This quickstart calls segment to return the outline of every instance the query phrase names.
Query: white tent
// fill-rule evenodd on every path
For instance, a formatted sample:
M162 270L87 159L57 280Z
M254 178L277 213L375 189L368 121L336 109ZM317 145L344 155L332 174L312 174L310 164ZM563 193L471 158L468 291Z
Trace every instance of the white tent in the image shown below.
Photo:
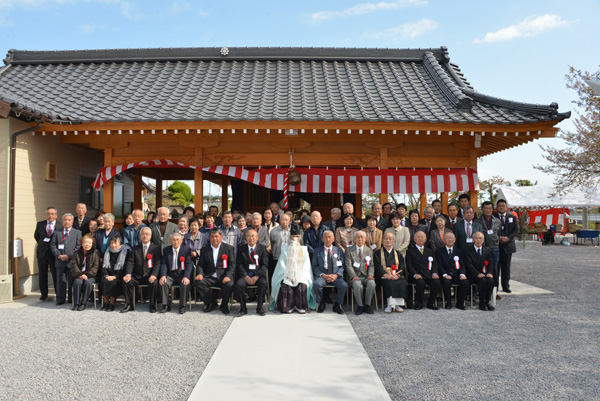
M550 194L554 192L554 188L550 186L539 186L516 187L501 187L498 191L498 199L505 199L510 208L564 208L595 207L600 206L600 191L586 191L579 189L570 190L567 194L560 196L551 196Z

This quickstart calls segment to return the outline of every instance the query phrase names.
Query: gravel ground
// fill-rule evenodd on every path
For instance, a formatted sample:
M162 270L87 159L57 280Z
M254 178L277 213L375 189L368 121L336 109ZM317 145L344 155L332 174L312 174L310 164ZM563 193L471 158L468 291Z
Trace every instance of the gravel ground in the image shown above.
M513 256L512 276L515 280L555 292L547 295L507 295L497 303L496 312L484 312L477 309L466 310L414 311L389 315L379 312L372 316L347 315L393 400L480 400L484 398L503 400L584 400L597 399L600 391L600 330L598 309L600 278L600 247L549 245L537 250L521 250Z
M201 304L194 307L193 311L181 316L174 311L163 315L148 313L148 306L137 306L136 311L125 314L95 310L89 304L86 311L74 312L64 306L55 306L54 302L35 302L32 306L12 309L0 309L0 336L3 340L0 346L0 399L7 400L186 400L232 321L232 317L222 315L218 310L208 314L201 312Z

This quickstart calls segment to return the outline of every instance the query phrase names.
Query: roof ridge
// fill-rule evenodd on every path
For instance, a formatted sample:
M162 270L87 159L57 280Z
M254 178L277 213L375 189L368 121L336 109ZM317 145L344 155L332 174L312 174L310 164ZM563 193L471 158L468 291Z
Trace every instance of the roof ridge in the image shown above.
M430 75L435 83L440 89L447 99L459 110L471 110L473 106L473 99L463 93L455 82L451 79L431 52L425 52L423 62L425 69Z

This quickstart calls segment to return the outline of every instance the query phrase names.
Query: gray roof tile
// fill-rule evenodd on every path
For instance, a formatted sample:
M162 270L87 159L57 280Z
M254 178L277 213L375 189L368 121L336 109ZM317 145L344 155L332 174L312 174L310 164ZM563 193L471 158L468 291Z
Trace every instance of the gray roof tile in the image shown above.
M515 124L568 118L570 113L558 113L556 104L545 106L513 102L476 93L456 65L449 62L447 49L404 49L230 48L228 57L221 56L219 48L191 48L37 52L11 50L0 73L0 99L10 103L16 108L57 121L105 122L112 121L185 121L268 120L427 122L501 124Z

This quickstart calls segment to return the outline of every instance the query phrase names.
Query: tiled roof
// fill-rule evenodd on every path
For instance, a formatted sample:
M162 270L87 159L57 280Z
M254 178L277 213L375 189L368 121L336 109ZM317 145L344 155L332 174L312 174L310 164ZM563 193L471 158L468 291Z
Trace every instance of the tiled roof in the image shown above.
M555 103L546 106L520 103L482 95L476 92L462 75L457 65L450 63L446 47L435 49L263 48L228 48L139 49L70 51L9 51L0 75L0 100L12 104L14 112L43 116L53 122L198 121L340 121L512 124L568 119L570 113L559 113Z

